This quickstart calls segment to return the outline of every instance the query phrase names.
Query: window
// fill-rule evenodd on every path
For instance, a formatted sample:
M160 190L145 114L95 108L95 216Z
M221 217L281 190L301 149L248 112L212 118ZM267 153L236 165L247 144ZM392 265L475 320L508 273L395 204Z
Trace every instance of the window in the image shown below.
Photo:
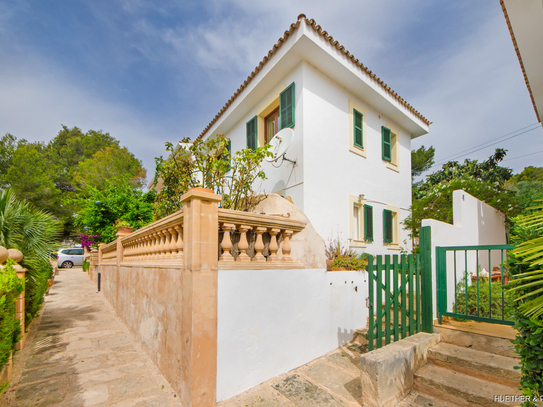
M369 241L373 241L373 207L369 205L364 205L364 240Z
M269 143L273 136L278 132L279 118L279 108L276 109L264 119L264 123L265 137L264 136L265 143Z
M353 237L354 240L361 240L360 231L360 206L356 204L353 207Z
M354 153L363 157L366 157L366 151L365 146L367 145L366 140L366 110L350 99L348 104L349 112L349 150Z
M393 241L393 215L392 211L385 209L383 212L383 232L384 242L387 243L392 243Z
M357 110L355 108L353 113L354 119L354 145L360 148L363 148L363 115Z
M384 126L382 126L382 159L390 162L391 160L391 130Z
M295 97L295 87L293 82L284 90L280 94L280 101L279 99L280 106L280 117L279 115L280 127L281 129L289 127L294 127L295 123L295 105L294 101Z
M367 243L373 241L373 230L372 207L368 205L365 205L364 195L349 195L349 246L353 248L365 248Z
M399 244L400 232L399 216L400 210L398 207L387 205L386 209L383 210L383 241L388 244L388 249L399 250L400 248Z
M257 115L250 120L246 123L247 144L247 148L252 150L255 151L257 147Z
M399 169L398 148L399 150L397 131L386 126L382 126L382 159L387 162L387 168L394 169L392 170L398 171Z

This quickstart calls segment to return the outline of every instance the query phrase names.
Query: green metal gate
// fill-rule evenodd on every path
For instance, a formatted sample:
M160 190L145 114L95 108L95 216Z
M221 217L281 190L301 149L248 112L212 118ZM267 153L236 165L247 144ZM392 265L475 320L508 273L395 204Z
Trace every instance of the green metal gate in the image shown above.
M442 323L443 316L447 316L462 319L509 325L514 323L508 315L510 304L509 298L503 287L508 281L509 277L504 266L508 250L513 248L509 245L481 245L479 246L458 246L436 247L436 275L438 323Z

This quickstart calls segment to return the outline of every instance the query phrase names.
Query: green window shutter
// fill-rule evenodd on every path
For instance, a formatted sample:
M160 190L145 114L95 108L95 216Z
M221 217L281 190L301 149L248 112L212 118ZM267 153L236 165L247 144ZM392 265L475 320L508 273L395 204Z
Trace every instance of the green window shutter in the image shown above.
M391 130L384 126L382 126L382 159L390 162L391 160Z
M257 147L257 116L254 116L253 118L246 123L247 135L247 148L253 150L251 151L255 151Z
M280 129L291 127L295 126L295 105L294 101L295 95L295 85L293 81L286 89L281 92L280 97L280 115L279 119L280 125Z
M383 226L384 226L383 230L384 242L387 243L391 243L393 240L393 215L392 211L388 210L384 210L383 213Z
M363 148L363 116L360 112L355 109L354 109L353 113L354 119L354 145L358 147Z
M373 210L372 206L368 205L364 205L364 239L367 241L373 241Z

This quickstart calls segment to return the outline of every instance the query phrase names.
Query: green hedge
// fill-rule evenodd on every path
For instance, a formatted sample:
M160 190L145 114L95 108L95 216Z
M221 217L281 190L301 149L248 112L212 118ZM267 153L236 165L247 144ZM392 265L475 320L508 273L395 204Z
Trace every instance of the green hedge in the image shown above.
M47 291L48 285L48 281L52 276L53 270L51 264L46 260L40 262L26 273L25 309L25 324L27 328L32 321L38 314L43 304L45 292Z
M15 319L15 310L16 298L24 289L24 280L17 277L17 274L12 262L10 261L2 268L0 268L0 371L8 361L13 349L20 338L20 323L18 319Z

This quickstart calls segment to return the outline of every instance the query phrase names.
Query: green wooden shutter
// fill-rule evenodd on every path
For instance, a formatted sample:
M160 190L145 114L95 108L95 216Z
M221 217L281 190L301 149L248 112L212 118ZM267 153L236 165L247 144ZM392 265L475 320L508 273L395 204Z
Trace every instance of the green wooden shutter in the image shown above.
M393 240L393 215L392 211L384 209L383 214L383 223L384 229L383 227L384 242L387 243L391 243Z
M293 81L286 89L281 92L280 97L280 115L279 119L280 125L280 129L291 127L295 126L295 105L294 101L295 93L295 85Z
M255 151L257 147L257 116L254 116L253 118L246 123L247 135L247 148L252 150Z
M360 112L355 109L354 110L353 114L354 118L354 145L358 147L363 148L363 116Z
M382 126L382 159L390 162L391 160L391 130L384 126Z
M373 210L372 206L368 205L364 205L364 239L367 241L373 241Z

